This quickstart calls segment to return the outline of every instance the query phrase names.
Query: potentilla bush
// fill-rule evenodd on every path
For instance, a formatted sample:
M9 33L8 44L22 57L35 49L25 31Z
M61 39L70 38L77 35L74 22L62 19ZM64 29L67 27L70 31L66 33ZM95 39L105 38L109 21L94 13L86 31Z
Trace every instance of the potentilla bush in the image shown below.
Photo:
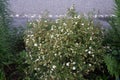
M71 18L67 17L56 19L56 21L48 20L40 20L39 22L35 22L28 24L30 25L28 29L26 30L25 35L26 33L25 39L27 54L27 58L26 63L30 64L29 68L26 73L29 75L29 78L39 80L81 80L85 79L82 77L86 74L89 74L90 71L94 71L94 69L100 67L100 64L103 63L103 58L104 50L101 43L102 43L102 32L99 27L95 27L93 23L92 19L85 18L80 16L75 16Z

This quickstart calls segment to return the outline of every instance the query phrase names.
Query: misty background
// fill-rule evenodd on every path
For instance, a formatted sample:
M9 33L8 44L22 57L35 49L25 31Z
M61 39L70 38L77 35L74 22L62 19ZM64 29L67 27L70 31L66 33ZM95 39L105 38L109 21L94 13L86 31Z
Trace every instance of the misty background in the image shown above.
M66 13L67 9L71 7L74 3L75 5L75 7L76 11L82 14L92 12L96 14L107 15L105 14L109 15L114 13L114 11L113 10L115 5L114 4L114 0L9 0L10 6L10 8L14 15L15 14L23 15L26 14L40 14L44 12L46 10L47 10L51 13L48 14L55 15L64 15ZM17 27L18 26L26 26L28 21L31 19L29 18L24 17L26 18L19 17L19 18L14 17L13 22L13 26ZM103 21L104 20L95 19L95 23L99 23L104 27L108 27L110 26L105 20Z
M50 14L54 15L57 14L55 15L65 14L68 8L70 8L74 3L75 5L76 11L80 13L87 13L92 11L96 13L100 12L100 14L111 14L113 13L114 1L115 0L10 0L10 6L11 4L10 8L14 13L21 14L40 14L46 10L47 10L51 13Z

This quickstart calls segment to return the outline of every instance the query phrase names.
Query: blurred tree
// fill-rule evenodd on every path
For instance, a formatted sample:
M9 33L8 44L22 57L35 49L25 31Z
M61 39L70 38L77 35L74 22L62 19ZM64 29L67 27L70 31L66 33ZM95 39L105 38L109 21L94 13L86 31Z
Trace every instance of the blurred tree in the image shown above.
M8 57L9 59L10 55L8 55L10 50L9 41L8 42L9 37L8 39L9 33L9 27L10 21L9 12L10 12L8 8L8 0L0 0L0 74L2 72L3 74L2 69L3 71L3 65L7 64L4 62L9 62Z
M115 8L115 13L116 17L111 18L110 22L111 26L111 27L108 31L107 35L105 37L105 45L106 43L108 53L105 57L105 62L107 66L109 72L116 77L116 80L120 80L119 75L120 77L120 0L115 0L115 5L116 3Z

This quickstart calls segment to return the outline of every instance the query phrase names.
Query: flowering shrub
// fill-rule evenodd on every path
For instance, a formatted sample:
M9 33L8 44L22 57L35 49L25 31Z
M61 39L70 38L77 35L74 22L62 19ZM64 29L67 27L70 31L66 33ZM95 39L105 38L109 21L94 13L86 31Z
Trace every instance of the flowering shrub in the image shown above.
M103 55L104 51L101 44L102 42L102 34L101 30L97 27L95 27L92 20L90 19L86 19L83 17L79 16L75 16L71 18L67 17L56 19L56 21L48 20L41 20L38 22L34 22L30 24L30 28L27 29L25 33L26 34L25 39L27 53L27 57L28 57L26 61L30 65L28 70L27 73L30 77L32 80L32 78L42 80L42 79L49 80L77 80L82 79L84 75L89 73L91 71L95 71L93 70L97 67L100 67L100 65L103 61Z

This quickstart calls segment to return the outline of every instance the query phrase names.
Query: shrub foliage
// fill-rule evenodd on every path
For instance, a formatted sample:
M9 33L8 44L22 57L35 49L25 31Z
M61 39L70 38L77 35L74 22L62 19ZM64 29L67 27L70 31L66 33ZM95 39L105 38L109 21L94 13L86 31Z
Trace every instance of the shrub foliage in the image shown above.
M68 79L66 80L82 79L84 75L89 74L90 71L94 71L95 68L100 67L100 65L103 61L103 56L104 50L102 47L102 33L99 27L95 27L93 24L93 23L92 19L87 19L78 15L76 16L59 18L55 21L47 19L45 20L40 20L39 22L35 22L31 23L29 27L26 31L25 34L26 34L25 39L27 54L27 58L26 62L31 65L29 67L29 68L27 71L27 75L29 75L31 79L36 79L59 80L63 80Z

